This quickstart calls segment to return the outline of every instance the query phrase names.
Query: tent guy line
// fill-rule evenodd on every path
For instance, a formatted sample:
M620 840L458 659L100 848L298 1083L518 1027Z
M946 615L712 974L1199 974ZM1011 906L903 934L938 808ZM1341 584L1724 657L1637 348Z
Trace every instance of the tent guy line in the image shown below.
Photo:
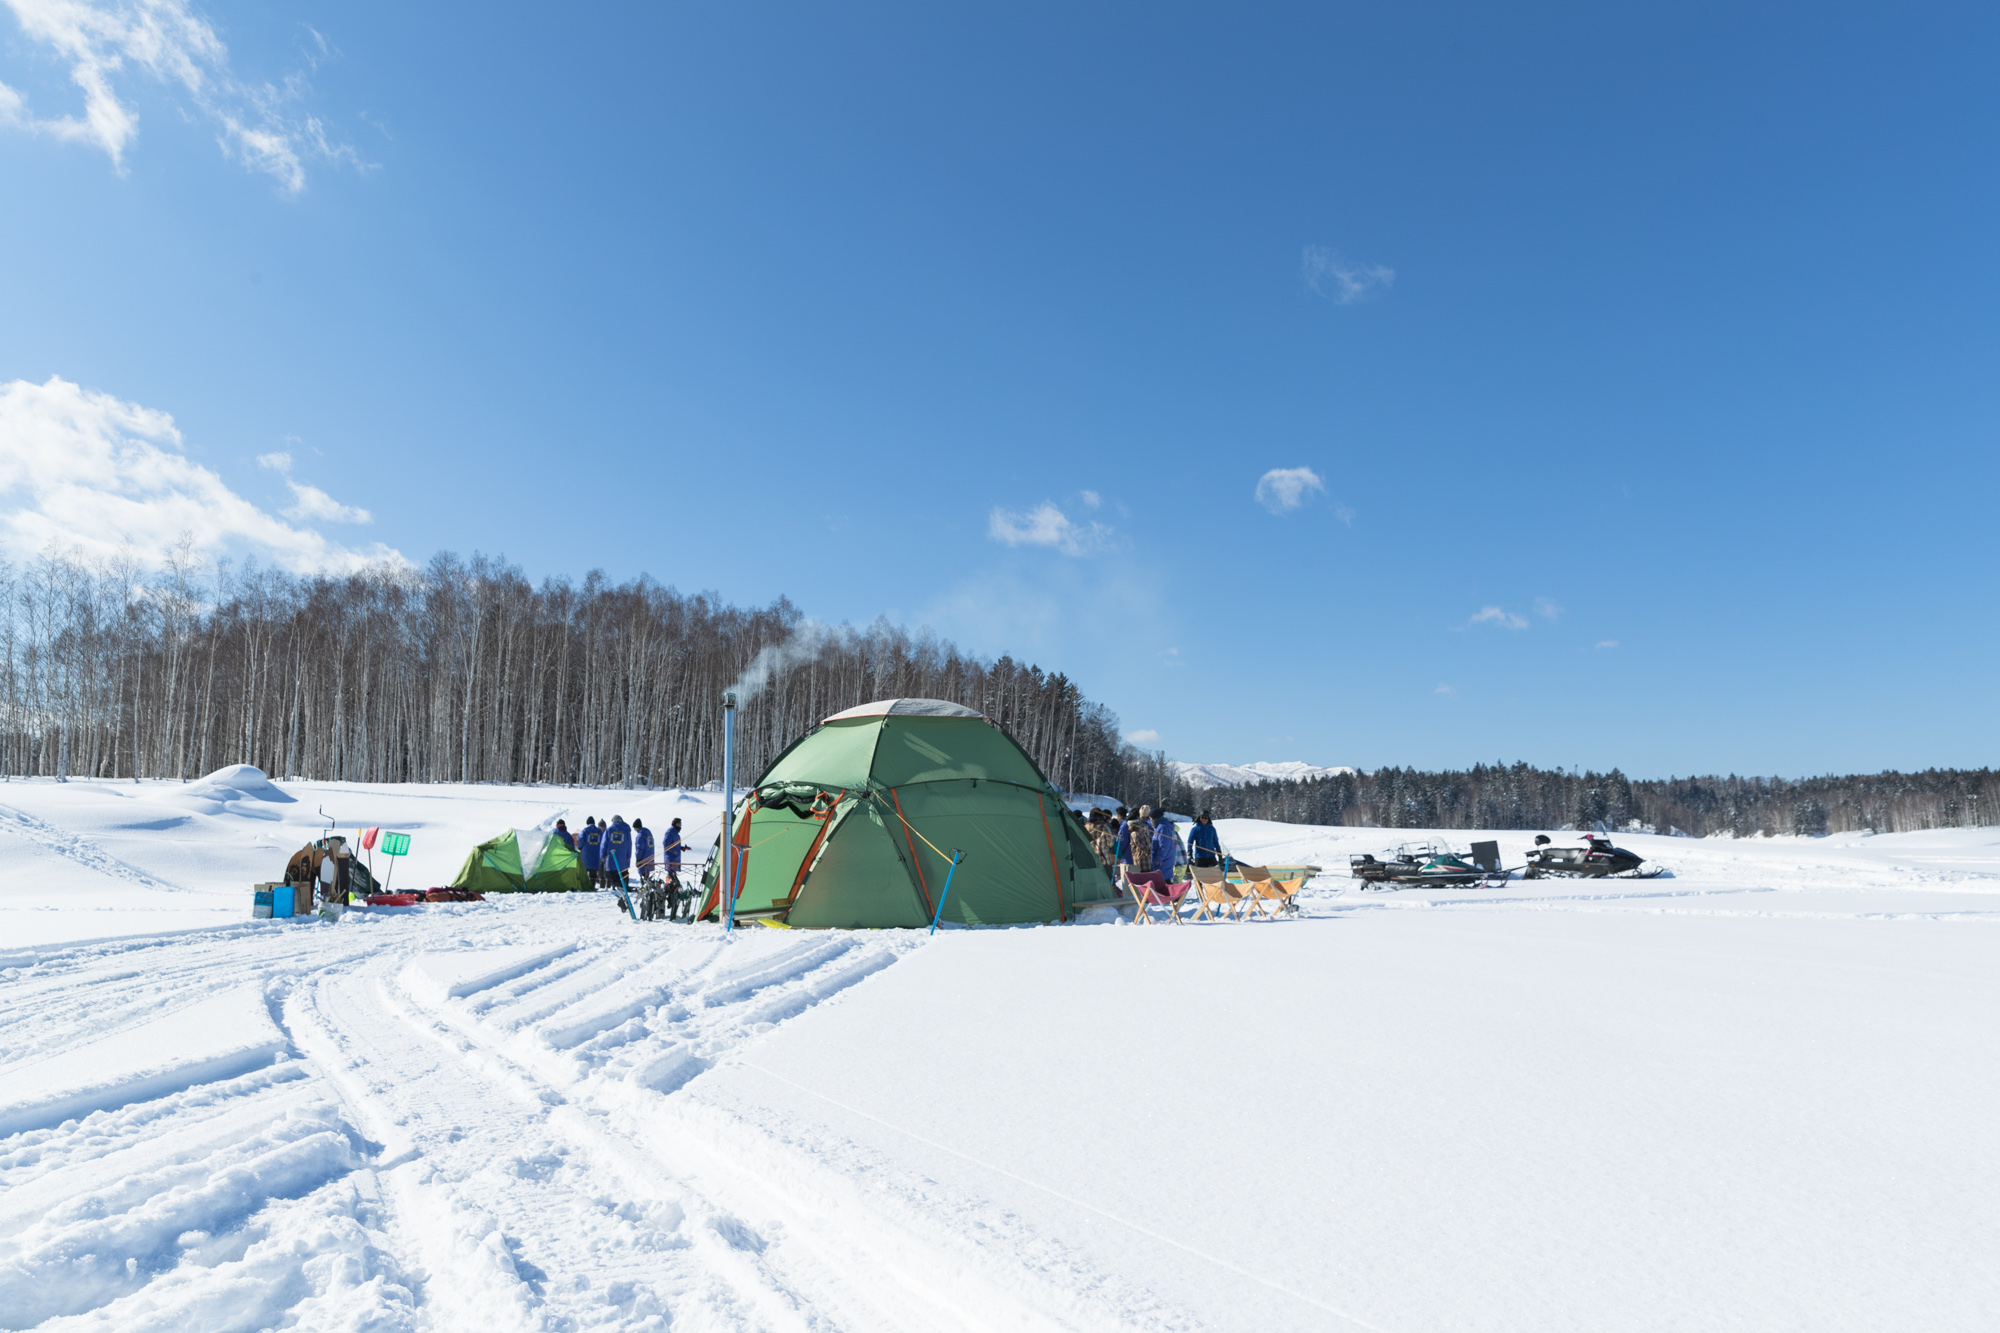
M1374 1333L1392 1333L1388 1329L1302 1293L1176 1239L1150 1229L1069 1194L986 1161L815 1090L740 1056L734 1063L757 1072L844 1111L1008 1179L1037 1190L1152 1239L1175 1248Z

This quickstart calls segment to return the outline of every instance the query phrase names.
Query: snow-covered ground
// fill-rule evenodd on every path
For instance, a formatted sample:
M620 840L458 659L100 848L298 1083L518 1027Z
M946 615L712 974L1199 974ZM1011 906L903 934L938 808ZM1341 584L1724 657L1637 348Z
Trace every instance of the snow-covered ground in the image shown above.
M330 815L414 834L396 884L444 884L472 844L505 828L599 815L708 819L718 796L528 788L283 784L277 793L177 784L10 783L0 795L0 1325L109 1329L1221 1329L1990 1328L2000 1325L2000 1024L2000 829L1741 843L1620 835L1673 876L1621 883L1514 882L1502 890L1359 891L1345 856L1428 835L1225 821L1224 841L1249 859L1326 865L1292 922L843 933L634 924L595 894L355 912L339 923L251 921L248 892ZM1498 835L1510 865L1532 837Z

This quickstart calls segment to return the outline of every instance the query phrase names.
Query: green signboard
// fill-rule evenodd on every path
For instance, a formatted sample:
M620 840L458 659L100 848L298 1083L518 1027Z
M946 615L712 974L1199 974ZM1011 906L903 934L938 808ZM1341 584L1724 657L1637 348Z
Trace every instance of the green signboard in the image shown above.
M386 855L394 857L402 856L407 854L410 842L410 835L402 833L388 833L383 836L382 849Z

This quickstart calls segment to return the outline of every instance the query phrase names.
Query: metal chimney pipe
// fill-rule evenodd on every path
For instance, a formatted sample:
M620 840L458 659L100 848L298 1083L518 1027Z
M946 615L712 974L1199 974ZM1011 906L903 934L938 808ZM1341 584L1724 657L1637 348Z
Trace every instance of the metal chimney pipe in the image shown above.
M734 833L733 784L733 725L737 700L735 690L723 692L723 792L725 800L725 810L721 843L722 865L719 881L723 892L725 933L733 931L733 908L738 893L735 882L737 867L733 844Z

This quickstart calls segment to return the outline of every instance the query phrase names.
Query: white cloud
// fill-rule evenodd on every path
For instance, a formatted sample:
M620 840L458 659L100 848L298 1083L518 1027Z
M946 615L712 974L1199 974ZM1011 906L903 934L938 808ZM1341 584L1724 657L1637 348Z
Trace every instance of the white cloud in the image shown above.
M1156 745L1161 739L1160 735L1156 730L1148 729L1141 729L1125 733L1124 740L1128 743L1135 745Z
M1028 511L1013 511L995 507L989 514L989 537L1010 546L1050 546L1068 555L1077 555L1105 545L1111 530L1098 523L1080 524L1072 520L1052 502L1044 501Z
M285 516L302 521L322 521L361 524L372 524L372 515L365 509L343 505L318 487L296 481L289 475L293 464L293 456L283 451L257 456L259 466L282 473L294 497L294 504L282 512Z
M1469 624L1492 624L1512 630L1523 630L1528 628L1529 623L1526 617L1519 614L1507 611L1497 606L1488 605L1470 617Z
M1100 507L1102 502L1100 494L1092 490L1081 491L1081 497L1086 508L1094 511Z
M318 117L295 115L291 108L308 90L301 72L276 85L241 83L231 74L227 49L213 28L183 0L135 0L131 3L101 3L96 0L0 0L15 16L23 36L68 67L70 80L83 94L81 115L36 116L19 91L0 83L0 124L94 147L106 153L121 174L126 152L138 135L139 117L123 84L139 73L182 91L194 108L219 128L218 143L226 155L275 178L288 193L305 188L305 159L313 157L363 166L352 147L332 141ZM324 38L310 28L316 51L307 55L308 69L332 53Z
M1308 467L1270 469L1260 478L1255 489L1255 499L1271 513L1280 514L1300 508L1310 494L1324 491L1325 487L1321 478Z
M1563 613L1565 608L1547 597L1537 597L1534 603L1534 608L1537 614L1547 619L1552 620L1558 619Z
M283 511L285 516L301 521L320 521L364 525L372 523L372 515L365 509L341 504L324 491L314 486L287 479L287 483L294 495L295 503Z
M1345 259L1328 247L1308 244L1303 250L1301 267L1305 283L1315 293L1343 305L1352 304L1379 294L1393 285L1396 271L1383 265L1354 263Z
M53 546L74 549L91 558L110 558L128 546L143 561L157 566L185 533L205 555L250 554L295 572L351 571L379 562L408 563L400 553L378 542L361 550L333 543L316 531L288 524L232 491L216 473L186 458L171 416L54 377L41 386L19 380L0 386L0 546L19 556L32 556ZM336 510L357 514L308 486Z
M1619 641L1615 640L1603 640L1597 642L1595 646L1598 649L1615 649L1619 647Z
M1334 513L1336 518L1345 525L1351 527L1356 513L1351 507L1337 502L1334 507Z
M1434 694L1449 696L1456 696L1457 692L1456 688L1448 684L1440 683L1434 688Z

